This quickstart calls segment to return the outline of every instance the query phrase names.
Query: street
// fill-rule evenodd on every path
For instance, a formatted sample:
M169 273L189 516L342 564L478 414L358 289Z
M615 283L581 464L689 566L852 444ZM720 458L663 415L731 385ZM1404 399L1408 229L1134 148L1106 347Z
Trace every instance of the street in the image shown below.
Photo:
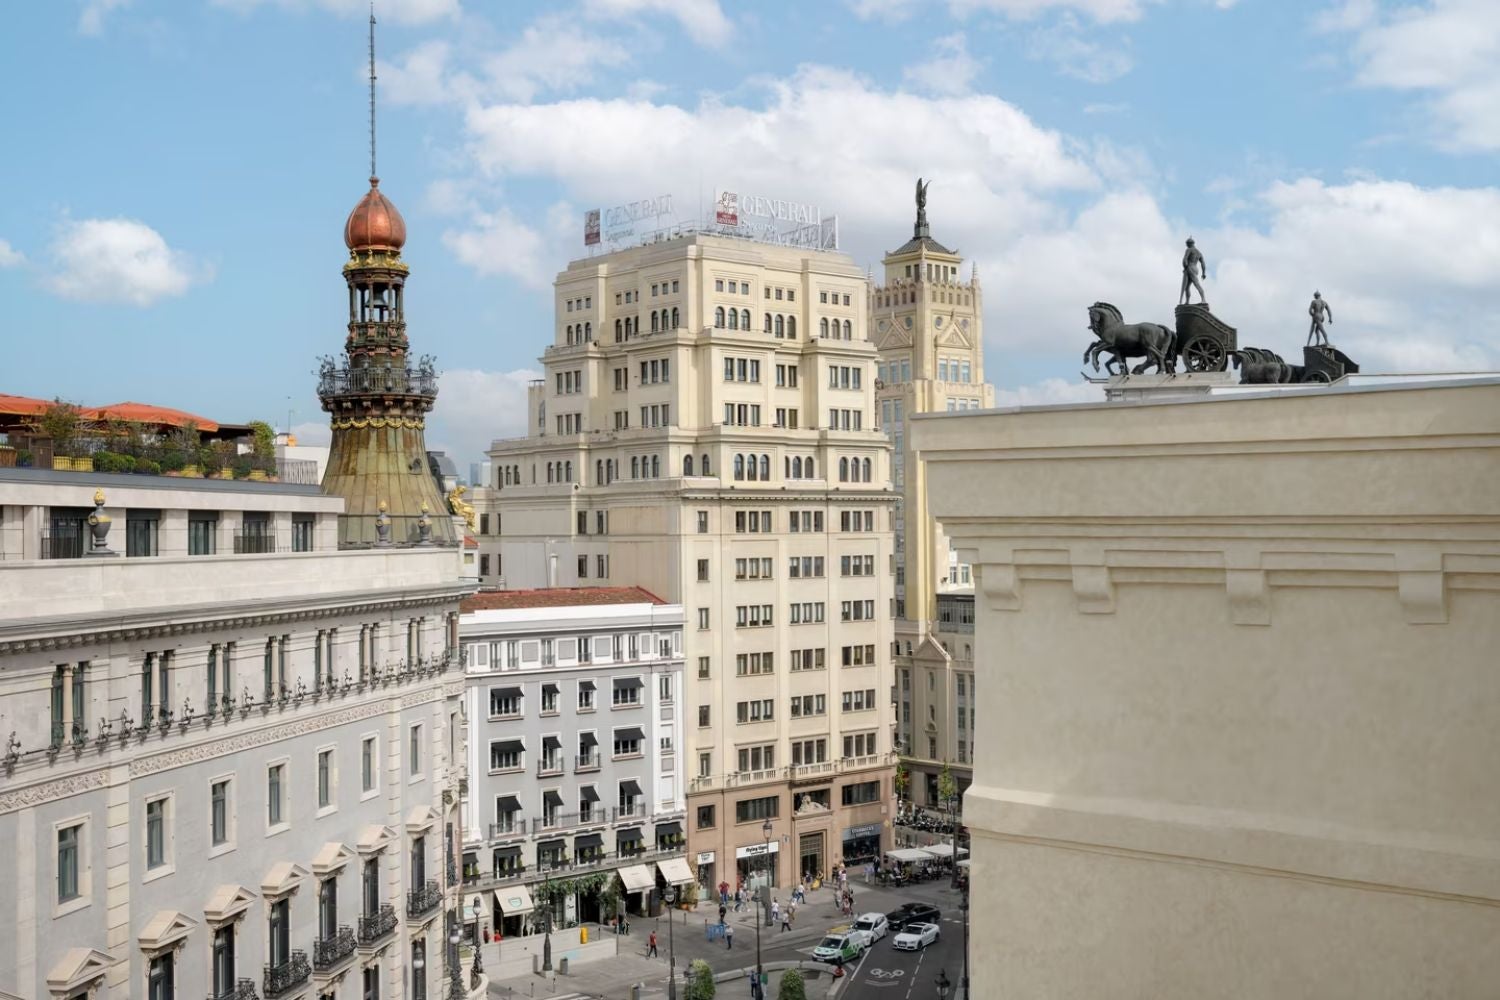
M962 914L959 908L960 894L943 883L925 883L898 890L878 892L882 905L858 908L887 912L908 901L930 902L942 910L939 939L924 951L897 951L893 946L894 932L874 945L858 963L849 967L846 983L837 994L845 1000L926 1000L938 998L937 980L940 972L945 973L950 984L948 998L954 998L963 971L963 941ZM866 896L872 904L878 894L869 891Z

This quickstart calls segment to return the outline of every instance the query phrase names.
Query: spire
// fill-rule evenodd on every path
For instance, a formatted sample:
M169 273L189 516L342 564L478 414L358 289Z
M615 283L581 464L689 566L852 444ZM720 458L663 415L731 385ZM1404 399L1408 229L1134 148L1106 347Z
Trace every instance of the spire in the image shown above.
M374 13L374 0L371 0L369 26L369 89L370 175L372 182L378 176L376 170L376 111L375 34L376 19Z
M970 280L971 284L977 284L979 281L977 269L977 261L971 262L971 278Z

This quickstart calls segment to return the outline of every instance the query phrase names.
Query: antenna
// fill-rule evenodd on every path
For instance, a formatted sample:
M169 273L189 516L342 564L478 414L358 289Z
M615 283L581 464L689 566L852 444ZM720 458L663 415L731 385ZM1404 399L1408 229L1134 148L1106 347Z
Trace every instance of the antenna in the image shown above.
M375 67L375 31L376 19L374 13L374 0L371 0L370 8L369 57L369 77L370 95L369 99L370 131L370 157L371 161L370 174L372 181L377 177L376 170L376 136L375 103L376 78Z

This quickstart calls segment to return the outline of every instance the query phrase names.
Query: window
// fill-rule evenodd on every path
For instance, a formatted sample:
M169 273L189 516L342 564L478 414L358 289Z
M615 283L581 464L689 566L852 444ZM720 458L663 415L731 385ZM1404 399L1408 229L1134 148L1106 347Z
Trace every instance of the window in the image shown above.
M422 735L423 727L420 723L410 726L409 735L409 774L414 777L420 775L422 770Z
M700 752L698 756L700 777L709 777L712 773L712 756L711 752Z
M770 651L745 653L736 654L736 676L756 676L774 673L774 653Z
M710 677L710 657L703 656L698 658L698 677L701 679L706 679Z
M774 531L771 511L742 511L735 511L735 533L770 533ZM755 458L751 456L752 463Z
M593 681L580 681L578 690L577 703L577 710L583 712L590 712L595 710L596 704L595 698L596 692Z
M715 807L711 805L697 807L697 820L696 825L698 829L704 829L713 828L715 824Z
M854 601L845 601L841 603L841 621L853 621L874 620L874 600L856 600Z
M151 958L149 962L147 976L147 1000L176 1000L175 983L175 950L170 950L165 953Z
M738 702L736 706L736 715L737 723L742 724L765 721L772 721L774 717L774 701L770 699L758 699Z
M877 753L876 744L876 734L872 732L847 735L843 736L843 756L847 758L869 756Z
M736 607L736 628L757 627L770 627L773 623L772 605L741 605Z
M673 678L670 674L664 674L659 676L658 681L659 689L658 691L659 701L665 703L669 703L673 701L673 686L672 682Z
M789 607L790 624L811 624L825 622L826 603L821 602L794 602Z
M789 577L798 579L813 578L822 578L825 574L825 560L823 556L791 556L789 560Z
M213 936L211 962L212 992L215 997L231 996L236 986L237 977L236 972L235 941L236 927L233 921L213 929Z
M709 559L699 559L697 562L697 578L699 582L707 582L709 579Z
M159 512L154 510L132 509L127 512L127 557L151 557L159 554L158 542L159 534Z
M795 672L825 669L825 649L821 648L814 649L796 649L791 651L791 670Z
M709 532L708 519L708 511L701 510L696 512L697 532L701 534ZM705 461L705 474L707 474L707 464Z
M842 695L842 712L873 710L875 706L875 689L864 689L866 690L845 691Z
M826 715L826 696L822 694L815 695L792 695L791 700L791 718L797 718Z
M523 759L522 755L524 747L522 741L513 739L507 740L491 740L489 748L490 752L489 769L495 771L520 770L523 766Z
M57 902L62 903L79 898L81 894L81 851L83 826L81 823L58 829L57 836L56 877L57 881Z
M845 785L841 788L841 799L844 806L872 803L878 801L879 797L880 782L877 780Z
M641 703L640 693L643 682L637 677L632 678L616 678L613 684L612 704L617 707L637 706Z
M189 525L188 550L190 555L213 555L216 549L215 540L217 525L217 512L191 512L189 516Z
M736 823L746 823L775 818L779 815L779 796L768 796L766 797L736 801Z
M290 916L289 912L290 900L285 897L270 903L268 922L269 965L274 968L282 967L290 961Z
M226 778L211 783L210 828L210 842L212 846L220 846L228 843L231 833L230 827L231 813L231 779Z
M622 729L615 731L613 738L613 753L614 757L639 756L641 753L642 734L640 729Z
M827 740L823 738L811 739L792 742L792 764L797 765L807 765L827 762Z
M759 745L739 748L737 752L738 768L740 772L755 772L774 769L776 765L774 744L763 744Z
M320 809L327 809L333 805L335 775L334 770L333 749L327 749L318 751L317 758L317 783L318 805Z
M284 807L285 764L274 764L267 769L267 826L274 828L286 822Z
M855 666L872 665L876 663L874 643L842 647L842 665L846 667Z
M711 706L707 705L700 705L698 708L698 726L705 729L711 725Z
M167 825L170 800L167 796L146 803L146 866L148 870L163 867L168 863Z
M736 558L735 563L735 580L773 579L773 565L771 557L761 557L759 558Z
M376 748L377 736L364 737L361 743L361 765L362 793L372 793L377 789L376 780L377 776L376 765Z

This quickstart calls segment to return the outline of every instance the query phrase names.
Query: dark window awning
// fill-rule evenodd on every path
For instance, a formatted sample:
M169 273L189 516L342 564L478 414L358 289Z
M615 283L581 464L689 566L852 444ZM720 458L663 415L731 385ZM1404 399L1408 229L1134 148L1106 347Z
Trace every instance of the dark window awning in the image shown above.
M496 805L496 809L498 813L516 812L520 810L520 805L518 797L513 795L497 796Z
M543 748L552 749L560 748L562 744L560 737L553 735L547 735L542 738Z
M643 730L638 727L628 727L614 730L614 739L619 740L644 740L644 735Z
M678 820L656 824L654 828L655 835L657 839L668 836L682 833L682 824Z
M519 686L507 686L505 687L493 687L489 689L491 697L514 697L518 698L522 696L522 688Z
M557 790L551 789L543 791L543 800L545 804L555 806L561 806L563 801L561 794Z
M644 686L643 680L639 677L614 678L613 684L616 689L622 689L639 688Z
M523 740L517 739L504 740L492 741L491 746L492 752L521 752L525 749Z
M565 848L566 844L564 839L559 838L555 839L538 841L537 846L538 854L545 852L561 853Z
M617 831L616 839L618 844L638 843L642 840L641 833L641 828L628 828Z
M542 685L542 692L545 694L558 694L560 689L558 684L549 682Z
M598 745L598 739L596 733L592 731L587 731L579 734L580 745L594 746Z
M595 690L596 686L594 681L586 679L579 681L579 689L582 691L591 691Z
M603 841L602 834L597 833L581 834L575 838L575 850L579 850L602 847Z
M626 779L620 782L620 791L622 795L628 795L637 796L642 794L639 782L634 779Z
M509 846L503 846L494 848L492 853L494 857L499 858L520 856L522 848L518 845L511 845Z
M580 790L580 800L584 802L595 802L600 801L600 797L594 786L583 786Z

